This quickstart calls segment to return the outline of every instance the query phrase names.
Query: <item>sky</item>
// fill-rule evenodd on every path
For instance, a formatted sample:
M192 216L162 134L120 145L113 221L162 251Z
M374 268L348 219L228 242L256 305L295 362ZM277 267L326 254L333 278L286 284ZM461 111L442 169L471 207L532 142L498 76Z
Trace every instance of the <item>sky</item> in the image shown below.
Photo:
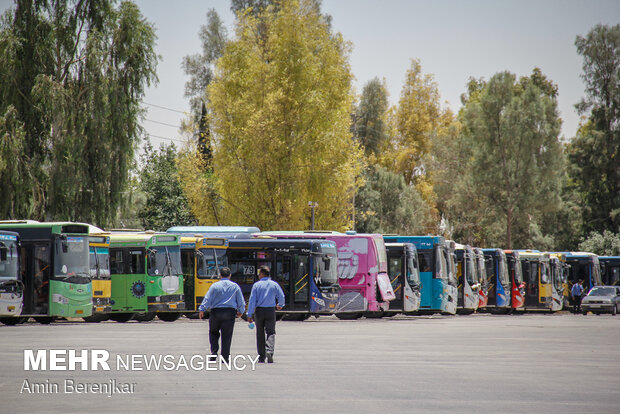
M332 16L332 27L353 45L350 60L356 94L360 94L365 83L375 77L386 80L391 104L397 104L406 72L414 58L420 59L423 72L433 74L443 101L456 113L461 107L460 98L470 77L489 79L495 73L507 70L519 76L529 75L537 67L559 87L558 108L563 121L562 134L568 140L575 135L580 118L573 106L584 96L584 85L581 76L583 59L577 53L574 44L577 35L585 35L597 24L614 25L620 23L620 0L323 0L322 11ZM154 146L164 142L174 142L179 146L183 140L178 128L190 107L184 95L184 84L189 79L181 67L182 57L202 52L198 35L201 25L205 24L207 11L212 8L218 12L230 34L234 33L234 20L229 0L136 0L143 14L155 26L158 38L155 51L162 57L157 69L159 82L148 89L144 101L147 114L143 124ZM9 0L0 0L3 10L12 4Z

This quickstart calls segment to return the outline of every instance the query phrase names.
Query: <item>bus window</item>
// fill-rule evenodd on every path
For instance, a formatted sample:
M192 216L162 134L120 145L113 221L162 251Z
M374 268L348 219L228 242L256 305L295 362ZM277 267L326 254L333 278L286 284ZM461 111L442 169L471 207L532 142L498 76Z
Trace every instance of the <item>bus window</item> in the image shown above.
M129 261L128 266L129 264L128 274L145 274L144 251L142 250L129 250Z
M549 267L547 263L542 263L541 266L541 283L548 284L549 282Z
M420 272L432 272L432 251L418 251L419 269Z
M219 277L219 269L228 266L226 251L223 249L206 248L204 249L200 249L198 264L198 277L202 279L210 279Z
M498 259L499 275L499 281L503 286L507 285L509 281L508 272L505 260L500 260L504 258L502 256L498 256L499 260Z
M444 249L440 249L438 246L435 248L435 252L436 260L434 278L442 279L447 280L448 278L448 265L444 253Z
M402 260L401 256L390 256L388 263L388 274L390 278L393 291L396 293L400 291L401 287Z
M110 269L112 274L124 274L125 272L124 270L123 251L122 249L110 249Z

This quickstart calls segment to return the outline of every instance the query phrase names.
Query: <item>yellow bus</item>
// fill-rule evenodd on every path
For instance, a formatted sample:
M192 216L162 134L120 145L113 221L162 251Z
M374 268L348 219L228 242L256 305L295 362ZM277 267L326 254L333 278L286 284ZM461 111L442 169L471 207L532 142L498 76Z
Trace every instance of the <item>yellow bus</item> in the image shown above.
M189 318L198 318L198 308L211 285L219 280L219 269L228 265L226 253L227 251L228 242L227 238L205 237L198 235L193 236L183 235L181 238L181 260L183 272L185 299L186 316Z
M553 307L551 271L549 254L531 250L519 251L522 268L523 278L526 285L525 290L525 310L546 310L551 311Z
M92 282L92 299L93 305L92 316L82 318L88 322L99 322L108 319L108 315L111 311L111 280L109 254L110 238L110 233L91 233L89 236L89 259L90 275Z

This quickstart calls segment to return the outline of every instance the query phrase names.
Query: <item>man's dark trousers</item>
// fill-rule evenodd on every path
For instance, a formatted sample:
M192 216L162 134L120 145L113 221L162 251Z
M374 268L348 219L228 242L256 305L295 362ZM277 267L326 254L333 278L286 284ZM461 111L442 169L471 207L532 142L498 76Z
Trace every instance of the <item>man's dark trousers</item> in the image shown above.
M256 327L257 345L257 351L260 360L264 360L267 352L268 353L273 355L275 346L275 341L276 311L275 307L256 307L254 319Z
M220 331L221 333L221 355L225 360L229 360L231 345L236 314L236 310L232 308L215 308L210 310L209 323L209 334L211 349L211 355L217 355L219 348Z

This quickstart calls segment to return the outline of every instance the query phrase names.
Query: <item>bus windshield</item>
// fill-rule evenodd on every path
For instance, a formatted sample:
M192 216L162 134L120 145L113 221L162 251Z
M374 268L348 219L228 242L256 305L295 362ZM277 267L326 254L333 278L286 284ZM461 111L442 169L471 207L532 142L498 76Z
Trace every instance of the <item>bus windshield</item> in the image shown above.
M203 279L211 279L219 277L219 269L229 266L225 249L205 248L199 249L197 268L197 277Z
M10 240L2 240L0 243L0 278L7 278L16 279L18 275L17 273L18 259L18 249L16 241Z
M505 256L499 256L498 258L499 282L503 285L507 285L509 281L508 273Z
M411 287L416 287L420 285L420 276L416 261L415 255L408 254L407 259L407 281Z
M180 248L179 246L156 246L149 249L148 260L148 274L151 276L161 276L182 275Z
M435 256L436 260L435 267L435 271L433 277L437 279L441 279L446 280L448 279L448 264L444 255L443 248L442 250L438 245L435 249Z
M382 237L378 236L376 237L372 237L375 242L376 247L378 254L379 271L382 267L383 269L387 268L387 256L384 241Z
M333 247L327 247L323 246L322 249L324 254L316 257L317 260L319 260L320 280L320 286L329 286L338 284L338 262L336 250L335 246Z
M514 275L515 283L518 287L522 282L523 284L523 278L521 262L520 260L515 259L514 262Z
M88 252L89 246L88 237L69 236L67 237L60 237L56 239L54 278L69 281L68 278L73 283L87 283L90 281L89 258ZM87 281L79 280L86 277Z
M107 248L97 247L90 247L90 257L89 261L90 267L90 277L93 279L110 279L110 269L109 252Z
M466 267L465 276L467 283L471 286L477 283L477 279L476 274L474 271L474 260L472 257L468 257L467 259L462 262L466 262Z

